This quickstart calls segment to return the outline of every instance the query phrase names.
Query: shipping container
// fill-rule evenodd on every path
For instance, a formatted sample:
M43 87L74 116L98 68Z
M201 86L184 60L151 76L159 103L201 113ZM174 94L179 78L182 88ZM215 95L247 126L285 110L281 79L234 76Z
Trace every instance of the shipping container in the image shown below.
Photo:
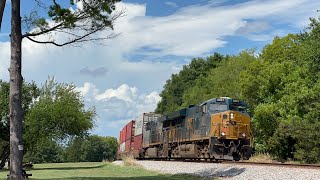
M122 159L125 153L125 142L121 143L118 147L118 159Z
M134 157L137 158L139 157L139 150L141 149L142 145L142 134L139 135L134 137L133 153Z
M125 143L125 152L127 155L131 153L133 149L133 141L132 143L131 139L128 139Z
M142 142L142 133L141 135L135 136L134 139L134 150L139 150L141 148Z
M125 153L126 142L124 142L120 144L120 154Z
M162 116L160 114L156 114L152 112L148 113L144 113L137 117L135 121L136 121L135 124L136 124L135 127L135 136L141 135L146 124L147 123L151 121L156 121L154 122L158 121L158 118Z
M126 138L127 130L126 125L124 128L123 126L122 132L122 136L121 143L125 142Z
M135 132L135 136L137 136L142 134L143 122L144 113L142 114L141 115L137 117L135 121L136 121Z
M121 143L122 136L122 131L119 132L118 144L119 146L122 142Z
M126 133L127 131L125 140L127 141L128 139L132 139L131 141L133 141L132 137L133 138L134 137L135 125L135 120L134 122L133 120L129 122L126 126Z

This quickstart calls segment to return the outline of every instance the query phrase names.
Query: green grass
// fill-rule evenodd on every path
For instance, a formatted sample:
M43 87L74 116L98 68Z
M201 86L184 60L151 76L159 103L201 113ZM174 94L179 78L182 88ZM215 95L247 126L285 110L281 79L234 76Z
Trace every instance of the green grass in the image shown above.
M147 180L147 179L154 180L166 179L173 180L178 180L191 179L193 180L202 179L199 177L187 175L175 175L161 174L156 172L150 171L145 170L139 167L131 166L117 166L110 163L93 163L87 162L85 163L66 163L44 164L36 164L32 170L28 170L27 173L31 173L32 175L31 179L38 179L45 180L49 179L70 180L82 180L87 179L91 180L114 179L118 180L122 179L126 179ZM6 179L8 172L7 170L2 170L0 173L0 179Z

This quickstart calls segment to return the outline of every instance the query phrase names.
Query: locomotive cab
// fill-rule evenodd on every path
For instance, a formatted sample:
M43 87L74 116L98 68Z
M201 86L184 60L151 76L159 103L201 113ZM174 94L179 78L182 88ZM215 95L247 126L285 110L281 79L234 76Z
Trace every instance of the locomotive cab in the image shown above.
M209 109L207 111L211 120L210 136L211 136L210 146L211 146L213 156L217 159L223 158L224 159L229 159L238 160L242 157L244 159L249 159L251 155L251 147L250 147L252 140L250 125L250 117L246 110L247 110L246 104L240 100L228 98L218 98L207 101L202 105Z

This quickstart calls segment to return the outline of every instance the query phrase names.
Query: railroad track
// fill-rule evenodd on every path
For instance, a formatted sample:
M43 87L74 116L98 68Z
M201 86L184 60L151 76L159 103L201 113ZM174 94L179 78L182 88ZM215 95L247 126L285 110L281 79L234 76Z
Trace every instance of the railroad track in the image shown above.
M318 164L293 164L277 162L259 162L241 161L217 161L213 160L195 159L166 159L158 158L154 159L146 159L145 160L164 161L172 161L185 162L204 163L217 163L228 164L243 165L247 165L266 166L278 166L294 168L305 168L320 169L320 165Z
M238 161L239 162L231 161L225 161L221 163L228 164L237 164L248 165L252 165L269 166L278 166L294 168L307 168L320 169L320 165L316 164L293 164L277 162L271 162L273 163L265 162L254 162Z

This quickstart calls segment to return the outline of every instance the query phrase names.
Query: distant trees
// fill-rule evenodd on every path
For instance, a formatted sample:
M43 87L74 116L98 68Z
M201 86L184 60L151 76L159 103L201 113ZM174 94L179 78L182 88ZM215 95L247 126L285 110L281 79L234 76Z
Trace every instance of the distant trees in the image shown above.
M275 37L272 43L265 46L259 55L255 55L252 50L242 52L237 55L223 57L212 66L208 66L205 60L192 60L189 66L185 66L179 74L172 75L171 79L167 81L161 94L162 99L157 108L158 112L165 113L176 110L191 104L195 104L207 99L220 96L228 96L242 99L249 104L249 112L252 117L252 122L255 139L255 145L258 152L268 152L276 158L283 160L292 159L311 163L320 162L320 98L319 94L320 90L320 24L319 20L312 18L309 26L306 31L300 34L289 34L283 38ZM191 79L185 77L189 74L194 74ZM195 62L200 66L190 66ZM168 98L173 95L174 102ZM205 73L202 70L208 68ZM191 73L195 71L200 71L197 73Z
M73 138L66 144L57 142L52 140L48 140L44 142L37 143L33 151L28 151L25 155L24 160L25 162L40 163L78 162L91 162L112 161L116 159L117 153L117 139L113 137L106 137L95 135L87 135L82 137L78 136Z
M91 135L83 138L79 138L81 137L76 138L68 144L68 146L65 150L65 157L64 161L69 162L100 162L104 160L111 161L116 159L118 143L117 145L117 139L113 137L104 137L95 135Z
M25 142L25 156L24 161L36 163L76 161L92 161L111 160L116 158L117 146L117 142L116 138L108 137L102 137L94 135L90 136L88 132L94 127L95 108L86 109L80 93L75 90L75 85L56 83L53 79L49 79L41 88L38 88L35 83L23 83L23 107L25 114L23 138ZM9 157L9 120L8 116L9 110L9 83L0 81L0 143L0 169L3 168L5 162Z

